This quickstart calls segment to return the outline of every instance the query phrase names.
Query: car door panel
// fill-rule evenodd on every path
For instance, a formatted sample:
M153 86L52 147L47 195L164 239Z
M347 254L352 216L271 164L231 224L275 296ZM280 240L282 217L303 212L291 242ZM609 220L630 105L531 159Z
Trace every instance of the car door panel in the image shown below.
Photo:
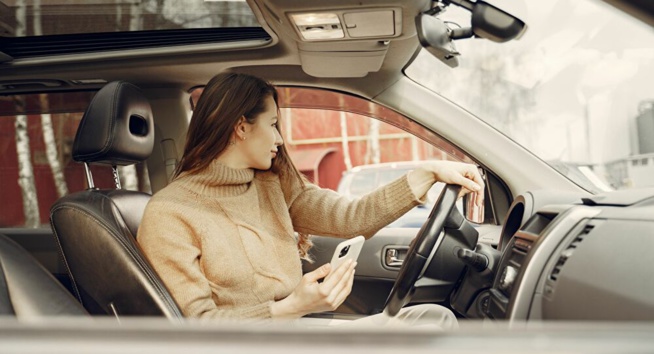
M365 241L357 262L354 285L351 294L342 306L335 312L343 314L373 314L381 311L399 271L399 267L389 267L384 264L385 252L388 248L408 250L411 241L417 233L418 228L384 228L371 238ZM312 239L314 246L311 251L315 263L304 262L304 272L310 272L330 261L335 248L343 239L329 237L315 236Z
M371 238L365 241L357 262L354 284L351 293L343 304L333 313L326 316L345 316L349 314L367 315L381 312L401 267L388 265L387 250L395 249L400 251L399 258L403 259L411 242L420 228L394 228L388 227L382 229ZM304 262L304 272L310 272L330 261L335 248L343 239L320 236L315 236L311 238L315 246L310 250L315 263ZM484 224L475 226L480 235L479 241L496 246L500 236L501 226ZM439 293L426 288L417 289L413 298L415 302L438 302L432 295Z

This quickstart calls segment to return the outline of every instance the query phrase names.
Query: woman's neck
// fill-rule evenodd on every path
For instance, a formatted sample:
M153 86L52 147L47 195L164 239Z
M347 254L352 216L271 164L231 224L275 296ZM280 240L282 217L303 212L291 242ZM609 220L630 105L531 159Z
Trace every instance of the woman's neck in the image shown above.
M233 169L246 169L250 167L245 163L244 164L245 159L239 154L237 150L229 147L215 159L220 164Z

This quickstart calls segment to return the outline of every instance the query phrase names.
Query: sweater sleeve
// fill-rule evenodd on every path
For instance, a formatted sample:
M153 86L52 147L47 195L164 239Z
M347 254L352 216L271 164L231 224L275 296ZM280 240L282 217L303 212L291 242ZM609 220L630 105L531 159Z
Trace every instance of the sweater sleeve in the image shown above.
M218 319L255 319L269 318L271 302L266 302L251 306L219 309L213 299L209 280L205 277L200 265L201 245L192 223L187 222L189 216L184 213L184 209L174 203L151 201L147 207L138 231L138 242L147 258L175 300L185 316Z
M300 183L292 178L282 181L283 187L295 231L309 234L348 238L360 235L369 238L382 228L398 218L423 201L416 199L408 183L406 175L358 199L352 200L329 189L322 189L315 185L307 183L303 188Z

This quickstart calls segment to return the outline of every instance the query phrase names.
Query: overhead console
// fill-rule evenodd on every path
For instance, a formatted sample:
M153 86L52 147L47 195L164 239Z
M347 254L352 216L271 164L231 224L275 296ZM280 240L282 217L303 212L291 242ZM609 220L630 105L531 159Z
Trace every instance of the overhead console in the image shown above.
M334 64L345 64L349 69L348 77L361 77L380 69L387 52L389 40L402 34L402 12L400 8L371 8L367 9L352 9L313 13L293 13L288 15L301 40L298 47L303 70L308 74L317 77L333 77L337 71L339 76L343 75L343 66ZM349 49L345 48L334 50L336 48L314 43L329 40L349 41L375 38L375 41L367 44L359 43Z
M414 38L416 32L414 19L417 14L429 8L429 2L400 2L384 0L368 1L364 4L350 1L334 2L327 4L311 1L270 0L272 1L256 1L273 30L295 40L301 65L304 72L312 76L324 78L335 77L361 77L380 70L390 47L395 43ZM416 47L416 40L411 40L412 52Z
M346 40L369 38L390 38L400 36L402 28L401 8L395 7L385 8L351 9L320 12L306 12L290 13L289 17L299 35L300 39L304 41L319 41L339 39Z
M574 204L556 204L542 207L530 217L513 235L509 242L505 244L494 282L483 310L485 316L495 319L524 320L654 320L654 274L651 270L654 263L654 254L651 247L654 243L654 190L617 192L585 198Z

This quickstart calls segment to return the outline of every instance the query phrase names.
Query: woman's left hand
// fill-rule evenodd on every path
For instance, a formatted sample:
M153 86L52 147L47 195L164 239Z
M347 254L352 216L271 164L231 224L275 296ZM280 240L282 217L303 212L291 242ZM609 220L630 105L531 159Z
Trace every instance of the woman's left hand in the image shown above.
M450 161L431 161L410 172L408 177L409 183L414 194L417 198L421 198L429 189L434 183L439 182L461 185L462 187L460 196L472 192L477 192L476 204L482 207L483 203L484 182L479 171L478 167L472 164Z

